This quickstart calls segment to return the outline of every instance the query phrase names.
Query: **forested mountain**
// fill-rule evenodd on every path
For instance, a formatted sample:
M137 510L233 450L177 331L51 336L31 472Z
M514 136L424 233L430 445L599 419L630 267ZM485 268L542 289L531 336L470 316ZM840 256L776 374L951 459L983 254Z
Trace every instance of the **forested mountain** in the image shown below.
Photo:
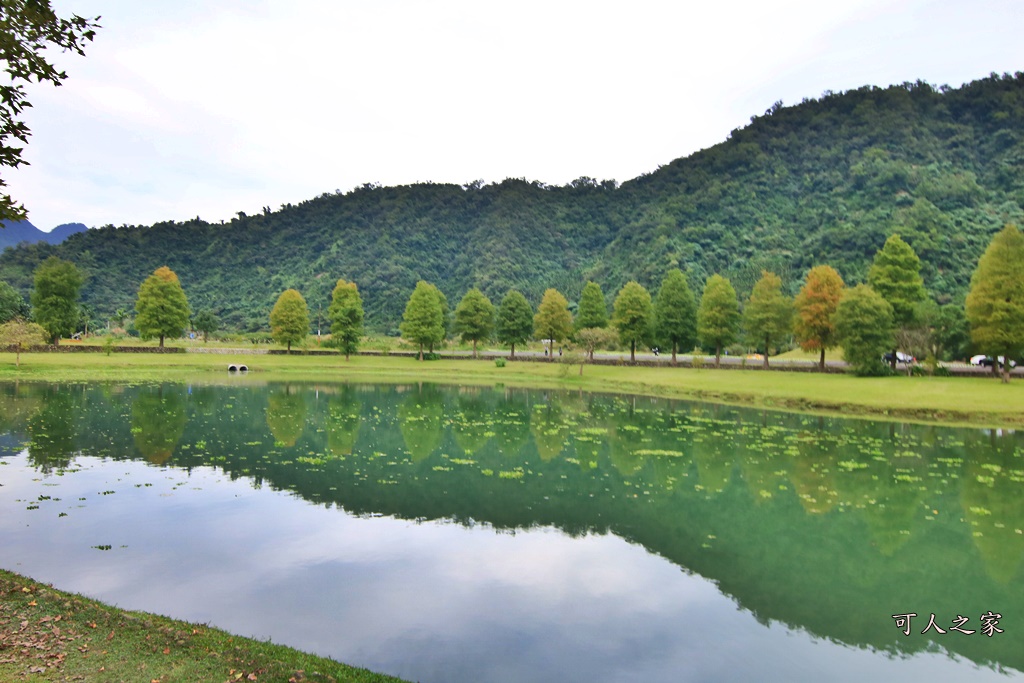
M28 221L11 221L3 220L0 232L0 250L24 242L34 243L39 242L46 242L52 244L60 243L70 235L87 229L86 225L79 223L68 223L57 226L49 233L42 231Z
M535 306L546 288L555 286L575 301L588 277L612 294L631 278L654 290L669 267L680 266L699 292L707 275L718 272L730 278L744 299L763 268L775 270L793 293L811 265L826 263L837 269L849 285L864 281L871 259L890 233L899 232L921 257L926 287L939 302L962 301L974 266L993 234L1009 221L1024 225L1024 74L987 77L958 89L935 88L923 82L834 93L787 108L779 103L721 143L622 184L585 178L557 187L515 178L488 185L421 184L396 187L367 185L344 194L330 194L217 225L202 221L102 228L75 235L58 245L23 245L0 256L0 277L28 295L34 266L51 253L73 261L87 273L82 299L102 316L133 305L140 282L162 264L178 273L193 309L214 309L225 326L245 330L266 329L272 304L284 289L294 287L304 294L313 313L326 310L332 288L339 276L359 283L370 328L394 331L409 295L420 278L436 283L454 305L466 290L476 285L496 303L510 287L519 288Z

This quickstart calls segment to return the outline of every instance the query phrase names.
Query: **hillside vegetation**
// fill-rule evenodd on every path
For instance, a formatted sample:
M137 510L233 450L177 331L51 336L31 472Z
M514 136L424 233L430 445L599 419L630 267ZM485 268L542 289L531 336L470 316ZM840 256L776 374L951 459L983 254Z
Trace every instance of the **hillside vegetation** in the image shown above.
M743 300L764 268L779 273L788 292L795 293L806 271L815 264L833 265L849 285L865 281L872 258L891 233L899 232L921 258L925 287L938 302L963 301L972 271L993 234L1009 222L1024 223L1024 73L985 78L958 89L936 88L921 82L835 93L787 107L779 103L721 143L622 184L583 178L561 187L516 178L489 185L422 184L394 187L369 185L248 216L241 212L229 222L213 224L198 219L145 226L105 227L74 235L59 245L24 245L5 251L0 260L0 277L28 296L33 268L51 253L74 262L87 274L82 300L101 318L133 305L141 281L163 264L178 273L193 310L212 309L226 327L242 330L267 329L269 312L281 291L294 287L306 297L313 315L326 309L339 276L359 283L369 329L393 333L417 280L433 281L453 303L475 285L496 302L514 286L536 307L545 289L554 286L575 302L588 277L613 293L631 278L654 290L669 267L681 267L699 292L707 276L717 272L729 277Z

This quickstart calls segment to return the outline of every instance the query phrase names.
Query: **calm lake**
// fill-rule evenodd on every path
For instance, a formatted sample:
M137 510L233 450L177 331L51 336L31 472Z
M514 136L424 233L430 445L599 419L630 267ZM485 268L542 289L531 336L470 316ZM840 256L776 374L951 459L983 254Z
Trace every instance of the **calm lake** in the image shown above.
M619 396L429 385L257 384L241 380L235 385L0 384L0 566L126 608L155 612L285 644L412 680L439 681L1023 680L1024 661L1024 434L980 429L955 429L765 412L715 405Z

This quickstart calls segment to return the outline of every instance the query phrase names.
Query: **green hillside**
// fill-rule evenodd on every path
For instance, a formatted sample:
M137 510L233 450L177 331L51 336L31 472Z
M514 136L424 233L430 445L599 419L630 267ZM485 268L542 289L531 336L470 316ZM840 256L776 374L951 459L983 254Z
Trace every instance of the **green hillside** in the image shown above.
M304 294L315 316L319 304L325 312L332 288L339 276L359 283L370 328L395 331L408 296L419 278L436 283L454 304L473 285L497 302L510 287L518 287L535 306L545 288L556 287L575 301L587 277L596 280L608 294L632 278L653 289L670 266L682 267L699 289L707 275L721 271L744 298L764 267L780 273L788 290L795 291L808 267L824 262L835 267L849 284L864 281L870 260L889 234L898 231L922 259L926 287L939 302L962 301L972 270L992 235L1008 222L1024 222L1024 73L985 78L958 89L936 88L920 82L885 88L867 87L786 107L778 104L721 143L621 185L582 178L562 188L516 178L489 185L422 184L396 187L365 186L344 194L332 194L214 225L203 221L103 228L72 236L60 245L36 244L6 250L0 259L0 277L28 295L33 267L51 253L73 261L88 273L82 299L101 317L133 305L139 284L156 268L166 264L178 274L194 309L214 309L225 326L242 330L266 329L270 309L281 291L292 286Z

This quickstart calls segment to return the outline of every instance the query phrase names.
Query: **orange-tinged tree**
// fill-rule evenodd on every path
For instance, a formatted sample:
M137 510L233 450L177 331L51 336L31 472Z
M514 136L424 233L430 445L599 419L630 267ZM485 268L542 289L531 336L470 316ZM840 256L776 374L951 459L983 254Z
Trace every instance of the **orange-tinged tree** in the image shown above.
M135 321L135 325L144 339L159 338L159 346L164 347L165 337L179 337L189 324L190 311L186 296L181 286L178 276L166 266L162 266L146 279L140 287L135 307L137 313Z
M808 273L805 282L794 302L796 310L794 333L801 348L808 351L820 349L819 370L824 372L825 364L825 350L836 346L836 332L834 318L844 287L843 280L836 270L826 264L812 268Z

